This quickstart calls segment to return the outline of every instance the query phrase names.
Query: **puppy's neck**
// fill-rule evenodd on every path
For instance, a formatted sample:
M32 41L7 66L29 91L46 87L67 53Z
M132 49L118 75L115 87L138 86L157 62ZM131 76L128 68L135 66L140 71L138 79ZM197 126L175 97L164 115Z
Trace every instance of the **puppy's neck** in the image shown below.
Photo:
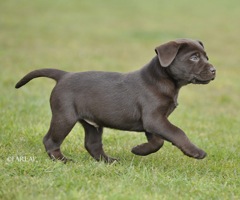
M143 67L141 71L143 79L150 84L172 84L174 85L176 89L180 89L185 84L178 80L175 80L171 74L171 72L168 67L162 67L157 56L155 56L150 62Z

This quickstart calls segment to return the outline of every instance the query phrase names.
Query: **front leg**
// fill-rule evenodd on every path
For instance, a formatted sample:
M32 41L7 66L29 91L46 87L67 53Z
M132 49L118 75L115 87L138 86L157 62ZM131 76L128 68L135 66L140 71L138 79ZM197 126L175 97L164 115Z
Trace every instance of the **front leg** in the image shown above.
M131 152L135 154L136 155L145 156L156 152L163 146L164 142L164 141L159 135L146 132L145 134L147 138L148 142L146 143L141 144L134 147L133 147Z
M198 159L202 159L207 155L204 151L197 147L193 144L190 141L183 131L179 128L170 123L166 117L164 116L149 115L144 118L144 129L148 132L158 134L164 139L170 142L181 150L185 155Z

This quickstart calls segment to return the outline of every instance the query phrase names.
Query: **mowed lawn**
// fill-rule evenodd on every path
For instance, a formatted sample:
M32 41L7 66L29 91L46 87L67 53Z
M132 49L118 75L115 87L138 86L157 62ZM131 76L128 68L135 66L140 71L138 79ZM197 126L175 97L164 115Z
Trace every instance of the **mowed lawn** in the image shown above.
M55 1L39 0L32 1L22 0L0 0L0 199L6 200L19 199L87 199L106 200L171 199L240 199L240 49L240 4L239 0L165 1L123 0L119 1L113 0L100 1L96 0ZM81 126L77 124L61 146L64 154L76 161L65 164L49 160L41 140L48 130L51 117L49 97L55 82L44 78L36 79L17 91L14 87L17 81L29 71L39 68L49 67L72 71L100 70L126 72L136 70L143 66L155 55L154 48L163 43L177 38L196 38L203 42L211 62L217 69L217 78L208 85L190 85L181 89L179 97L179 106L170 117L170 121L184 130L193 143L205 150L209 155L203 160L195 160L184 155L178 149L167 142L159 152L145 157L134 156L130 151L132 147L146 141L144 134L126 132L108 129L104 129L104 149L111 156L119 158L120 162L109 165L94 161L84 148L84 134Z

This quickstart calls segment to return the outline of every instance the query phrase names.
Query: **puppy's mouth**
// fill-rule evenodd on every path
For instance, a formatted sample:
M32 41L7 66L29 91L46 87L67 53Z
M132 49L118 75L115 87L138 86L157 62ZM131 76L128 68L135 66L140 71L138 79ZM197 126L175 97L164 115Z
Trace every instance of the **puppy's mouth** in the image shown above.
M207 84L211 81L215 79L215 77L209 78L211 79L207 79L203 80L205 79L199 79L201 78L194 77L191 81L191 83L196 84Z

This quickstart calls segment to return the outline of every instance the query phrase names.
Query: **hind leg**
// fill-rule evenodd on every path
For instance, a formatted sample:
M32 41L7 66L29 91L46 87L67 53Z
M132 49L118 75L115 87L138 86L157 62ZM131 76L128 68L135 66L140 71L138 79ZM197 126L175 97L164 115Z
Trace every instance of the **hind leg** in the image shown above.
M85 131L85 147L89 153L95 160L99 161L103 160L104 162L111 163L118 159L112 158L106 155L103 149L102 138L103 129L104 128L100 127L97 128L91 125L84 121L80 121Z
M140 144L142 145L137 145L136 147L132 148L132 153L137 154L135 155L145 156L150 154L153 153L157 152L163 145L164 144L164 140L158 135L157 135L150 133L146 132L145 134L147 138L148 142L146 143Z
M64 162L65 163L67 162L67 158L61 153L60 146L65 138L69 133L75 124L77 120L76 120L72 118L68 115L61 113L57 113L59 114L54 114L51 121L50 127L48 132L43 139L43 142L46 150L50 158L54 160L60 160Z

